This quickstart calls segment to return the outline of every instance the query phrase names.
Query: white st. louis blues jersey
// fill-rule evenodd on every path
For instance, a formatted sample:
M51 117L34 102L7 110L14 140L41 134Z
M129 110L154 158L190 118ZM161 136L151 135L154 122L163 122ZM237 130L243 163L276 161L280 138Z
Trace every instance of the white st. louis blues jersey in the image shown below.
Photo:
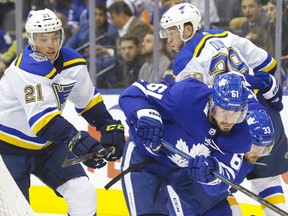
M34 51L28 46L14 61L6 71L0 82L0 89L1 93L0 100L0 139L1 145L11 145L23 148L29 150L40 150L51 144L51 142L34 135L46 126L55 116L60 115L68 98L75 105L76 111L80 114L103 100L99 92L94 88L89 76L85 60L76 52L69 48L61 48L59 56L54 65L43 55Z
M237 72L253 74L258 71L263 71L273 73L276 68L276 60L264 50L256 46L249 40L238 36L227 31L213 29L196 34L189 42L187 42L175 58L173 69L173 76L175 77L175 81L179 81L189 77L195 78L211 86L213 83L214 78L217 73L233 71Z

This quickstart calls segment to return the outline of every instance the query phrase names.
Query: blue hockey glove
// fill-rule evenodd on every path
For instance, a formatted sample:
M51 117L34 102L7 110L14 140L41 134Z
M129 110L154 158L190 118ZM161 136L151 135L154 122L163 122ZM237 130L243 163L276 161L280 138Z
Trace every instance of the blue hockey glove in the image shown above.
M206 157L202 155L196 155L195 159L191 157L189 160L188 167L188 173L189 177L197 181L204 183L209 183L214 181L217 179L214 176L212 172L214 171L218 171L219 170L219 166L218 162L214 157L210 156Z
M153 151L159 151L159 150L161 146L161 141L163 133L163 129L162 120L160 115L156 110L150 109L142 109L136 112L139 119L138 118L137 125L136 131L137 129L137 134L140 139L141 144L143 144L147 147L148 147Z
M260 71L256 73L255 73L254 77L256 77L262 80L262 85L260 89L259 89L263 96L266 100L271 106L273 108L277 111L281 111L283 109L282 98L283 92L281 87L280 86L278 81L271 75L266 72L262 72Z
M95 154L97 158L88 160L88 161L82 163L87 166L94 169L103 167L107 163L104 158L107 156L107 151L97 140L90 136L88 132L84 131L79 131L70 141L68 144L69 151L73 151L76 156L82 156L92 152L95 153Z
M124 130L124 126L122 125L120 120L116 121L117 120L113 120L108 122L110 123L104 126L100 129L101 135L101 137L100 142L103 147L109 150L106 159L109 161L114 161L121 158L122 156L124 146L126 141L125 142Z

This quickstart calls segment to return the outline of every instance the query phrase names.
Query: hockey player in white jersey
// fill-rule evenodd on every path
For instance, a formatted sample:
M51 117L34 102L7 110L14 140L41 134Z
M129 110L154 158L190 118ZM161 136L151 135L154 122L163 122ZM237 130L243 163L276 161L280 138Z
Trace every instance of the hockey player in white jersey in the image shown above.
M167 41L174 50L178 52L173 67L173 74L177 82L189 76L198 79L209 85L213 85L213 79L217 73L228 71L234 71L244 73L254 74L254 72L263 71L273 73L276 69L276 60L264 50L257 47L250 40L238 36L228 31L217 29L206 30L200 33L201 23L200 25L201 17L199 10L189 3L180 3L182 4L177 4L164 13L161 19L160 37L167 38Z
M275 72L277 67L276 60L266 51L256 46L249 40L238 36L227 31L217 29L207 30L200 32L200 27L201 16L198 9L189 3L182 3L174 6L164 13L161 19L161 25L160 36L165 37L173 49L178 53L174 60L173 71L176 82L192 77L202 81L208 85L213 85L213 80L216 74L225 72L232 71L254 75L257 84L252 86L260 87L258 92L257 97L267 110L274 124L275 130L275 144L269 156L260 158L257 164L255 164L252 172L248 174L248 179L258 179L253 182L251 187L261 189L255 191L265 198L269 198L274 204L280 207L285 206L284 194L280 192L271 193L269 189L269 184L264 183L270 179L280 182L280 174L285 173L288 169L288 161L286 157L288 150L287 140L279 111L283 110L282 99L282 91L276 79L272 76ZM267 215L274 215L268 208L263 209ZM263 187L258 187L263 181ZM267 166L258 165L262 163Z
M122 151L125 142L123 126L119 120L114 120L108 111L99 92L93 85L90 79L85 60L75 51L69 48L62 47L64 33L61 22L50 9L29 12L25 27L30 45L17 57L7 69L0 82L0 89L1 93L0 100L0 153L6 165L25 197L29 201L30 174L34 174L60 196L64 197L68 204L68 214L72 216L91 216L96 215L96 190L89 180L83 168L80 164L68 167L61 167L63 159L69 148L71 151L68 156L80 156L93 152L100 160L90 159L84 163L87 167L98 168L104 167L107 161L119 159L122 155ZM76 111L101 133L100 141L96 140L85 131L79 131L61 115L63 109L67 100L71 101L75 106Z

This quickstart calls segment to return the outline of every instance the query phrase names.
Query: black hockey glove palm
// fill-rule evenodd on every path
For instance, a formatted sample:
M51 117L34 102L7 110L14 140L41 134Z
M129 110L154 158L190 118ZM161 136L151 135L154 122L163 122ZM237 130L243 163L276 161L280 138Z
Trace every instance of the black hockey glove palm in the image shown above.
M105 157L107 156L107 151L97 140L90 136L88 132L84 131L80 131L69 141L68 146L69 150L74 152L75 155L79 157L85 155L89 153L94 153L96 156L95 160L94 158L82 163L88 167L93 168L93 169L100 168L106 165Z
M125 139L124 130L124 126L122 125L120 120L116 121L117 120L112 120L114 121L111 121L100 129L101 135L101 137L100 142L102 146L108 150L108 154L106 158L109 161L114 161L121 158L122 156L124 146L126 141Z

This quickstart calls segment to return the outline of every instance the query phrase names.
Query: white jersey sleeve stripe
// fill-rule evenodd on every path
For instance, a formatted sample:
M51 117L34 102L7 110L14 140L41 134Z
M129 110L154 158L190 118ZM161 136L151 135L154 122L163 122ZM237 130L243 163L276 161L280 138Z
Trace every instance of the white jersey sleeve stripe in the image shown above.
M76 109L76 111L77 111L79 115L81 115L85 112L92 108L94 106L103 101L103 99L102 94L101 96L99 92L98 92L89 103L84 109Z
M34 150L39 150L45 148L51 144L53 143L49 141L48 141L44 143L30 142L32 141L26 140L25 140L15 135L9 134L7 134L2 131L0 131L0 140L4 140L3 141L15 146L27 149Z

